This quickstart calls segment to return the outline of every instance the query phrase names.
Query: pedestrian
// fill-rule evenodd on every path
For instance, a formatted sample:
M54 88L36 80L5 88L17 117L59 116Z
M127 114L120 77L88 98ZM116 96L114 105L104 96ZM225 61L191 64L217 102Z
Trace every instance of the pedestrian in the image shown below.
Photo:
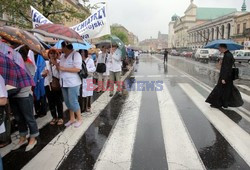
M64 126L68 127L72 125L76 128L80 127L83 121L82 120L81 112L80 107L78 100L78 98L80 90L80 86L82 83L80 78L78 74L80 71L82 67L82 58L80 54L73 49L73 45L68 42L64 41L60 44L62 44L62 51L63 53L60 58L60 63L56 65L57 68L60 72L60 85L62 89L63 97L66 105L69 110L70 116L70 120Z
M18 126L19 136L20 136L19 141L13 148L12 150L16 150L20 148L22 146L28 143L28 144L25 150L27 152L33 149L37 143L36 137L40 136L39 135L39 132L36 120L35 119L33 112L33 98L31 88L31 86L27 87L21 88L19 92L15 95L9 99L10 104L14 117L17 122ZM28 48L24 47L19 50L19 51L23 58L26 64L28 52ZM30 133L30 137L29 142L27 138L28 133ZM33 75L32 70L28 71L32 73Z
M98 88L97 92L99 93L99 92L103 91L104 87L104 73L106 73L107 69L106 63L108 56L107 49L103 46L101 49L101 51L98 56L97 61L97 66L96 71L98 75Z
M121 78L121 74L122 68L121 70L122 64L122 60L121 62L122 57L122 53L120 49L118 49L118 47L116 44L112 46L111 53L109 57L110 57L109 61L111 65L110 66L110 84L109 88L110 92L110 96L111 98L114 94L114 83L116 83L118 87L117 92L118 90L120 95L121 94L122 88L122 83L120 82Z
M59 61L60 54L59 53L56 49L50 49L48 53L48 55L49 61L46 61L46 67L43 73L43 75L45 78L45 87L46 95L48 102L50 111L53 118L50 124L53 125L57 124L58 126L63 125L64 121L63 120L63 101L62 92L59 80L60 80L59 73L57 69L56 70L56 65Z
M8 97L6 88L4 80L0 74L0 134L5 133L6 129L5 130L4 115L4 110L5 106L7 103L7 97ZM0 170L4 169L3 168L2 162L2 158L0 154Z
M88 77L87 78L82 80L82 94L84 106L83 105L83 110L85 110L87 112L91 112L91 98L93 95L94 88L93 79L93 75L96 70L95 63L94 65L94 61L91 56L92 55L89 55L87 50L81 50L79 51L82 57L82 59L85 63L87 68L88 73Z
M217 84L207 99L206 102L211 104L210 106L214 108L218 108L225 107L223 108L232 107L238 107L242 106L244 102L243 101L239 91L238 90L234 85L233 82L233 77L232 72L233 74L232 68L234 64L235 61L233 56L231 52L227 49L227 45L225 44L220 44L219 47L219 51L224 54L223 60L222 60L220 72L219 79Z
M130 66L134 65L133 64L134 58L135 58L135 54L133 49L129 49L128 52L128 58Z
M164 54L164 65L168 60L168 53L167 49L165 49Z

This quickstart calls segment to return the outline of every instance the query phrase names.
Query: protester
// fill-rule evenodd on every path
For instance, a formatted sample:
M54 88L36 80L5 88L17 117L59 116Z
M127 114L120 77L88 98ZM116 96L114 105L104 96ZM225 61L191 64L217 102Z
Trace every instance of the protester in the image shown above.
M97 92L99 92L103 91L104 87L104 73L106 73L107 69L106 61L107 61L108 56L107 49L103 46L100 53L99 54L97 60L97 67L96 71L98 74L98 88Z
M34 77L34 78L36 85L33 89L34 99L34 103L36 115L39 117L43 117L46 116L47 112L47 104L45 91L44 82L44 77L42 77L42 73L44 69L46 66L46 64L43 57L39 54L35 53L34 58L35 56L36 67L36 71Z
M0 74L0 134L4 133L6 131L4 121L4 107L7 103L7 92L4 80ZM2 158L0 154L0 170L4 169L3 168L2 162Z
M135 55L133 48L132 50L131 48L128 52L128 57L129 63L132 67L134 61Z
M81 50L79 51L81 55L83 60L86 64L86 65L88 72L88 78L82 80L82 96L84 100L84 104L83 109L87 112L91 112L91 96L93 96L94 87L93 84L93 74L96 70L96 68L94 62L94 61L88 53L88 51L86 50Z
M121 79L121 71L122 63L121 59L122 57L122 53L120 49L119 50L117 45L113 45L112 47L109 61L111 65L110 68L110 96L111 98L114 94L114 84L116 81L116 85L117 83L119 93L121 94L122 84L120 81Z
M79 92L80 90L81 80L78 74L78 73L81 69L82 63L82 58L80 54L73 49L73 45L69 43L64 41L63 43L62 41L62 50L63 54L62 54L60 59L60 63L56 65L58 70L60 71L60 84L62 88L62 91L65 103L70 113L70 120L64 126L68 127L72 125L76 128L80 127L83 121L82 120L81 112L80 107L78 100ZM75 116L76 113L76 118Z
M224 54L224 55L221 66L219 78L218 82L216 86L208 97L206 101L206 102L211 104L211 107L218 108L225 107L223 108L232 107L239 107L243 105L243 101L241 97L240 93L237 88L233 85L232 68L234 64L235 61L233 56L231 52L227 49L227 45L225 44L220 44L219 49L220 52Z
M165 49L164 54L164 65L168 60L168 53L167 49Z
M22 146L28 143L27 147L26 147L25 151L27 152L33 149L37 143L36 137L40 136L39 135L39 131L38 128L33 112L33 99L32 95L31 86L27 87L25 87L20 90L16 95L9 99L10 101L10 105L14 115L16 122L17 120L19 134L20 138L18 144L16 144L12 150L16 150L20 148ZM24 47L19 51L23 58L25 62L27 61L28 49ZM28 142L27 137L29 128L30 138L29 142Z
M48 102L50 111L53 118L50 124L53 125L57 124L58 125L63 125L64 121L63 120L63 100L62 93L59 81L59 73L55 65L59 62L58 60L60 56L59 52L55 49L50 49L48 53L49 61L46 61L46 67L43 73L43 75L45 78L45 89Z

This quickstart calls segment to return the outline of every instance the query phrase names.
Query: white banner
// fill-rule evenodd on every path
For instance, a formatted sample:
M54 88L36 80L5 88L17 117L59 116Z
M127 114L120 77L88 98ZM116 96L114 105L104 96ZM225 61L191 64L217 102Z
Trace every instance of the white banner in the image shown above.
M92 15L87 18L87 19L80 23L75 26L71 27L74 30L78 33L85 39L91 39L98 38L105 35L110 34L111 34L110 30L110 26L109 21L107 17L107 6L106 4L102 4L102 6L96 10L95 11ZM31 12L32 16L33 28L34 28L42 24L53 23L41 14L41 13L31 6Z
M33 28L35 28L43 24L46 24L53 23L49 20L38 11L34 8L35 7L30 6L31 8L31 12L32 18Z

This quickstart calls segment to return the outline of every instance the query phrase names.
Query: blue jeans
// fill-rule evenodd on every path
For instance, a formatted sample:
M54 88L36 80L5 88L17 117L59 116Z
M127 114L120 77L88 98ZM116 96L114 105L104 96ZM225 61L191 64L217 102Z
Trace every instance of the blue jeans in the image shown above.
M77 86L73 87L63 87L62 90L63 95L65 103L68 109L74 112L77 112L80 108L79 102L78 101L78 97L80 93L80 86Z
M29 97L19 98L11 98L10 101L11 108L14 114L15 120L17 121L19 133L21 137L26 137L28 134L28 127L30 131L30 137L35 137L39 136L39 132L36 120L35 119L33 112L33 98L30 94Z
M2 158L0 154L0 170L3 170Z

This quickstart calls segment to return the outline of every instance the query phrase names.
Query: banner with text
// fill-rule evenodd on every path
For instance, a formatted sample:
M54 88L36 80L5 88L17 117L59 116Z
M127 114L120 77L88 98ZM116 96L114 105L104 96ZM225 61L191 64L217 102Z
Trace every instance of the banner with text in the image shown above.
M87 19L80 23L72 27L71 28L77 32L85 39L89 39L98 38L105 35L110 34L111 34L110 30L110 26L109 21L107 17L107 8L106 4L102 4L102 6L93 12L93 14L87 18ZM31 12L32 16L33 28L35 28L41 25L42 24L44 24L53 23L41 14L41 13L31 6Z

